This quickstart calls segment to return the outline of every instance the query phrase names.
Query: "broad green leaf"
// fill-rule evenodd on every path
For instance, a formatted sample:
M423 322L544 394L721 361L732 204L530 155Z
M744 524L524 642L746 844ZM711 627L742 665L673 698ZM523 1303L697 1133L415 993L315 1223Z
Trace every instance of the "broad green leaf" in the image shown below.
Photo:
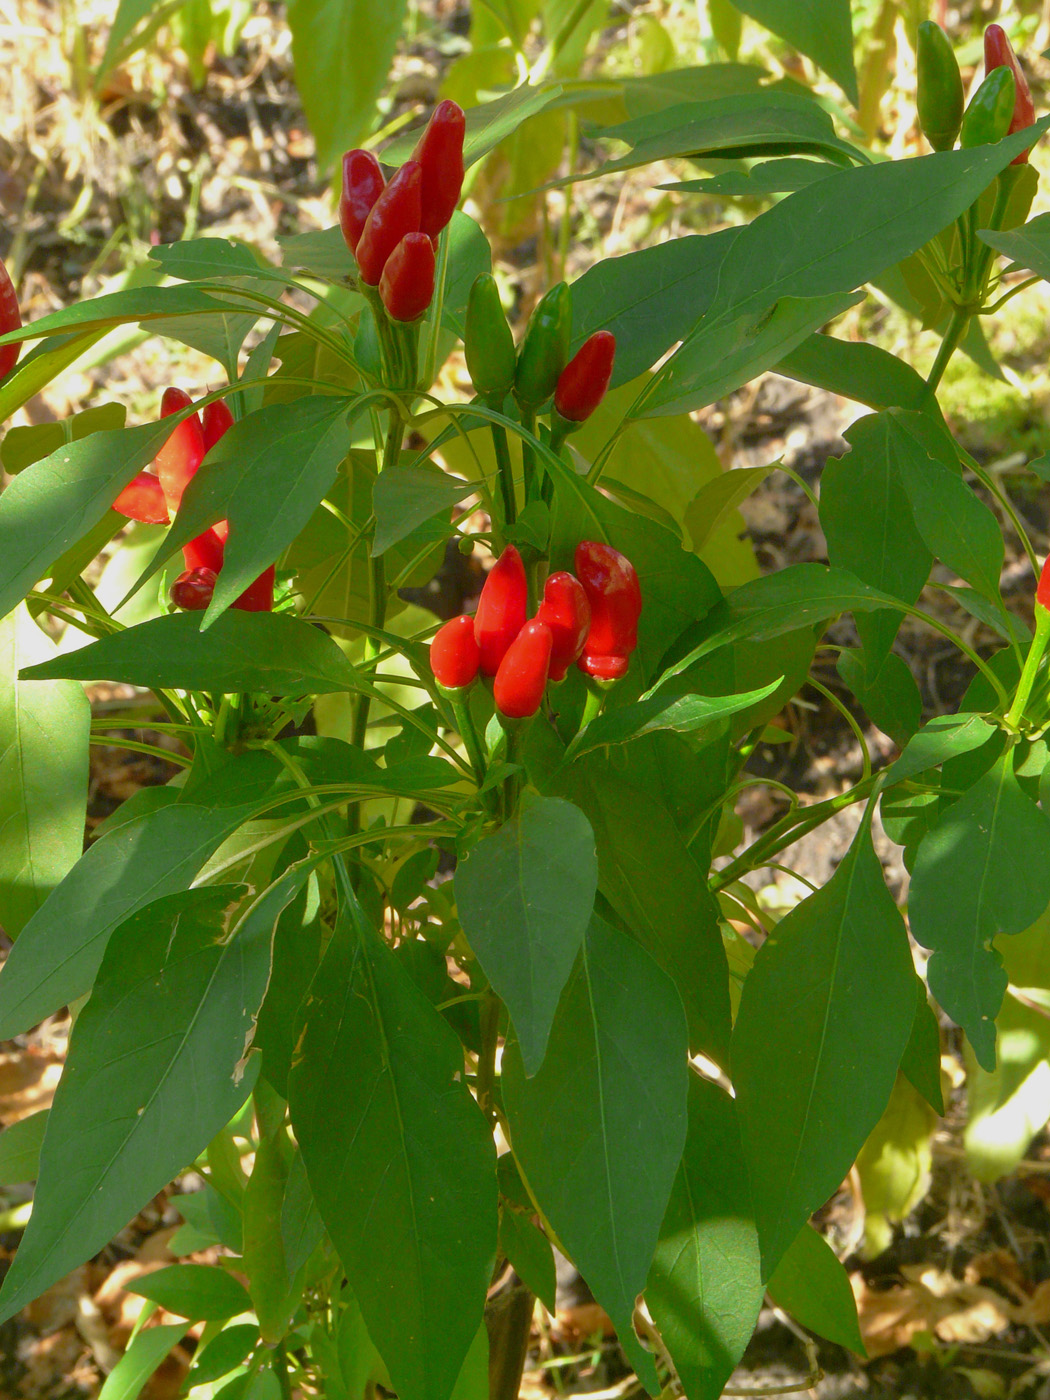
M0 927L13 940L79 858L83 848L88 778L88 747L90 707L81 685L71 681L55 681L41 685L18 680L21 668L39 657L54 655L54 645L21 606L0 623Z
M854 65L850 0L734 0L735 7L761 24L815 62L840 86L855 107L860 102Z
M932 1155L931 1141L938 1122L938 1115L917 1091L904 1074L899 1073L889 1104L858 1155L855 1168L860 1184L864 1213L864 1255L871 1260L892 1246L895 1225L902 1223L927 1195L931 1184Z
M1001 607L999 581L1005 555L1002 533L994 512L965 484L959 473L930 451L931 440L929 419L916 413L894 410L886 416L890 423L886 444L895 454L899 475L914 516L915 524L926 545L946 566L959 574L989 601Z
M289 1282L308 1260L324 1236L324 1227L310 1188L301 1153L297 1150L289 1167L284 1199L281 1212L280 1230Z
M40 1149L47 1122L46 1108L10 1124L0 1132L0 1185L13 1185L35 1180L38 1170Z
M66 333L104 330L120 324L149 321L163 317L206 314L229 314L233 304L219 296L188 285L134 287L75 302L62 310L48 314L0 337L0 345Z
M1009 609L992 603L985 597L968 587L939 583L938 589L952 598L966 611L1007 642L1016 643L1026 651L1031 641L1032 631L1023 620Z
M685 512L684 523L690 532L694 549L700 550L718 528L766 479L776 468L776 463L763 466L725 471L704 484Z
M266 897L251 908L225 944L221 940L224 909L239 888L226 886L193 891L140 912L123 924L110 941L91 997L79 1015L45 1132L32 1216L0 1295L0 1315L6 1318L97 1251L208 1144L246 1100L255 1074L241 1060L269 971L269 943L276 914Z
M745 640L766 640L819 623L846 611L868 611L894 604L890 596L863 583L848 571L806 563L792 566L749 582L731 593L722 605L713 610L703 624L707 636L661 675L642 698L646 699L673 678L683 673L704 657L729 644Z
M734 1101L721 1089L693 1073L689 1083L689 1126L684 1155L678 1170L646 1287L646 1299L688 1400L717 1400L751 1338L764 1294L758 1246Z
M153 247L150 251L150 261L159 265L164 275L191 282L201 279L235 277L256 277L272 281L274 269L261 261L258 252L250 245L216 237L207 236Z
M288 1093L287 1078L293 1055L300 1006L319 963L324 930L320 917L320 894L316 876L312 876L282 913L276 925L272 953L272 971L265 998L260 1009L252 1045L262 1053L261 1076L286 1098ZM308 847L302 833L293 833L279 861L275 875L286 865L307 857Z
M361 1308L368 1331L387 1364L392 1384L403 1400L447 1400L480 1323L496 1247L497 1213L494 1149L490 1130L465 1084L460 1042L356 910L351 911L355 927L337 926L304 1008L305 1018L290 1079L292 1121L317 1205Z
M789 157L763 161L746 170L729 170L712 177L668 183L657 187L679 193L701 193L714 196L764 198L771 194L792 193L830 175L840 167L824 160Z
M499 144L511 136L533 117L538 115L557 101L563 91L561 85L556 83L540 86L524 83L488 102L466 109L466 133L464 143L464 164L467 169L480 161ZM383 150L384 161L399 165L409 158L420 133L414 131L397 139Z
M844 434L852 449L847 455L827 461L821 478L820 519L827 541L829 562L836 568L848 569L866 584L914 606L928 578L934 559L915 524L904 488L902 457L919 446L912 437L900 432L897 420L890 414L877 414L860 419ZM868 669L874 678L882 668L899 629L902 614L896 610L880 610L857 620Z
M477 483L461 481L442 472L419 467L397 466L381 472L376 478L373 490L373 506L376 519L375 534L371 550L372 556L379 556L412 533L416 528L437 515L442 515L447 525L449 507L477 490Z
M612 710L592 721L570 744L566 754L567 761L611 744L621 744L659 730L696 734L730 716L752 708L779 688L782 676L762 688L745 693L712 697L689 694L674 698L660 692L646 700Z
M527 1216L505 1206L500 1215L499 1247L523 1282L540 1300L553 1315L556 1305L556 1280L555 1263L551 1244L539 1228Z
M107 679L156 689L179 688L227 693L257 691L272 694L328 693L360 688L356 670L330 636L294 615L276 613L251 613L238 610L222 614L206 632L200 631L201 618L195 613L176 613L151 620L24 671L25 680L68 678L80 680Z
M900 757L891 765L887 773L887 787L938 766L949 758L980 748L996 733L996 728L979 714L960 713L933 717L908 743Z
M253 1350L259 1338L259 1327L254 1323L241 1323L227 1327L194 1354L194 1362L186 1380L186 1387L191 1390L195 1387L222 1378L239 1366Z
M915 1013L914 972L903 920L886 887L871 841L869 815L829 883L788 912L762 946L745 981L733 1037L732 1063L765 1277L769 1278L809 1216L834 1193L888 1102Z
M111 932L153 901L174 897L175 903L216 849L241 825L256 807L251 801L236 805L225 800L228 775L221 771L212 783L202 785L196 795L199 802L177 802L148 812L114 829L92 845L26 925L0 973L0 1039L23 1032L90 989Z
M319 168L328 173L344 150L360 145L375 123L377 101L385 85L405 14L404 0L357 0L348 5L339 0L292 0L287 7L296 80L306 117L314 136Z
M925 381L908 363L874 344L864 341L846 341L822 334L816 334L806 339L774 367L777 373L868 405L877 410L896 407L937 412L936 401L930 394Z
M994 145L844 170L790 196L738 230L726 249L718 272L717 289L695 330L662 368L659 377L666 382L647 395L643 413L678 413L706 406L715 357L760 325L786 299L823 299L851 292L912 253L963 212L1018 152L1050 123L1047 117L1036 127ZM786 344L770 364L794 347Z
M562 989L571 972L593 911L598 872L594 834L584 814L567 801L524 794L512 816L493 834L482 839L457 866L454 885L461 927L491 984L507 1006L519 1043L526 1074L533 1075L542 1063Z
M96 431L121 429L125 424L126 408L122 403L102 404L75 414L64 422L41 423L30 426L7 428L0 446L0 457L5 471L13 475L58 450L69 440L76 441Z
M1050 213L1043 213L1017 228L1007 231L979 229L977 235L986 245L1009 258L1019 267L1029 269L1045 280L1050 279Z
M995 1020L1008 982L999 955L990 945L996 934L1017 934L1029 927L1050 904L1050 821L1022 790L1013 771L1013 752L1009 749L961 798L946 810L919 846L909 894L909 918L914 938L932 953L926 972L930 989L940 1006L964 1029L980 1065L989 1072L995 1068Z
M471 287L478 276L491 270L491 250L487 239L478 224L461 210L456 210L449 226L448 265L441 316L442 332L449 333L462 340L465 329L465 318Z
M631 116L638 115L691 101L710 101L725 96L742 93L757 93L770 80L771 74L761 66L734 62L704 64L638 77L628 77L621 79L626 109Z
M178 422L192 410L187 409L180 415L172 415L160 422L116 431L97 432L64 447L16 476L0 497L0 617L6 616L60 557L95 526L107 512L122 488L153 459Z
M350 401L323 395L266 407L233 425L209 453L202 469L189 481L176 518L143 579L173 553L222 518L229 521L230 530L213 598L201 625L206 630L299 533L329 489L351 444L346 418Z
M0 423L7 422L14 413L95 345L105 335L103 330L73 333L42 342L28 355L23 355L15 368L0 385Z
M219 1267L196 1264L178 1264L149 1273L127 1284L127 1291L153 1301L174 1315L202 1321L221 1321L250 1310L251 1302L243 1285Z
M547 1219L615 1325L621 1343L646 1388L657 1393L653 1358L638 1342L631 1323L636 1295L644 1288L685 1141L687 1120L686 1026L675 987L638 944L596 916L592 919L574 972L562 996L543 1065L535 1076L527 1079L516 1042L504 1051L502 1085L514 1152Z
M145 1329L139 1333L107 1377L97 1400L135 1400L151 1377L171 1351L182 1339L188 1330L188 1324L166 1324Z
M939 1116L943 1116L945 1110L941 1080L941 1054L940 1031L937 1017L927 998L925 985L917 978L917 1007L910 1037L901 1061L900 1071Z
M801 1325L864 1358L866 1351L860 1331L856 1304L847 1273L830 1246L821 1234L807 1224L787 1249L768 1285L771 1298Z
M835 668L874 723L898 745L903 748L919 728L922 716L922 697L910 668L901 657L891 653L886 658L873 680L865 666L865 654L845 647L839 654Z
M600 890L654 960L673 980L686 1009L691 1050L704 1052L721 1065L728 1062L730 1015L727 959L718 926L718 905L706 887L706 879L658 792L632 782L628 761L593 753L556 773L557 790L585 812L597 840Z

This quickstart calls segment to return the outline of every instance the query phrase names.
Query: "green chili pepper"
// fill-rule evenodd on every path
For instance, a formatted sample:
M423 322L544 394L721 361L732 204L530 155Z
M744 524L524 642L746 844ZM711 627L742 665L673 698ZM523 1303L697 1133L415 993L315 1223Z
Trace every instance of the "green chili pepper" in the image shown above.
M964 92L959 66L949 39L942 28L928 19L918 25L917 64L917 108L921 130L935 151L945 151L953 147L963 122Z
M554 392L559 378L568 361L571 335L571 293L567 284L559 283L547 292L536 307L530 319L518 357L514 388L515 396L524 407L535 409L547 401Z
M980 145L997 143L1007 134L1014 112L1016 93L1016 82L1012 70L1005 66L994 69L984 80L966 109L961 128L961 144L963 148L972 148Z
M491 274L480 274L472 285L467 308L465 332L465 352L468 369L476 391L482 397L500 403L515 383L516 352L512 333L503 310L496 280Z

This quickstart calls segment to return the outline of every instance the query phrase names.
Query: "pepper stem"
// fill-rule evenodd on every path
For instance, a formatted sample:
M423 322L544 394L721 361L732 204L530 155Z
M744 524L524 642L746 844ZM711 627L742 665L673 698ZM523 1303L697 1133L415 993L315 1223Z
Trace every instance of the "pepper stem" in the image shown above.
M1003 721L1007 728L1017 731L1032 692L1038 670L1050 638L1050 611L1037 601L1035 605L1035 631L1013 701Z
M456 722L458 731L462 739L479 788L484 784L486 772L486 759L471 714L469 697L470 687L447 688L442 686L440 691L450 702Z
M491 423L491 432L498 470L504 519L504 527L515 524L516 519L516 505L512 463L506 430L502 424Z

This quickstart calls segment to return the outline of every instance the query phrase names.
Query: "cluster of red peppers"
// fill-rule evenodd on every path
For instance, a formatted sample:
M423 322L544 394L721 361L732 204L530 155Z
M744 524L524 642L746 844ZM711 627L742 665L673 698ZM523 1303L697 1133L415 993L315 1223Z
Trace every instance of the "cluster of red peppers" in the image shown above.
M165 524L177 513L185 489L208 453L235 422L226 403L217 401L205 406L202 416L195 412L180 421L153 461L157 472L142 471L123 489L114 502L112 508L131 519L146 523ZM185 569L169 590L172 604L190 612L208 608L223 564L224 549L229 532L228 521L220 521L183 547ZM275 569L271 565L230 606L244 611L270 611L273 607ZM162 397L161 414L163 418L191 407L193 401L181 388L168 388Z
M22 325L17 296L9 274L4 263L0 259L0 336L19 329ZM17 342L10 345L0 346L0 381L11 372L18 358L20 346Z
M459 201L464 175L463 152L465 121L461 107L447 99L437 106L411 157L387 183L374 154L358 148L344 154L342 190L339 211L340 225L346 242L357 261L362 283L376 289L390 319L408 324L423 316L433 298L435 281L435 248L438 236L448 224Z
M963 149L993 143L1034 124L1035 110L1028 83L1005 32L998 23L987 26L984 36L985 78L965 109L962 78L952 46L943 29L931 20L919 24L917 54L917 105L920 127L933 148L938 151L951 149L958 137ZM1013 166L1028 162L1027 149L1013 159Z
M499 714L512 719L527 719L538 711L548 682L562 682L573 663L594 679L613 682L626 674L637 640L637 624L643 603L636 571L625 555L603 542L581 541L575 550L575 575L562 570L547 577L543 598L533 619L527 619L527 575L518 549L509 544L488 574L474 618L464 614L444 624L432 640L429 659L437 682L448 691L461 691L481 675L492 678L495 704Z

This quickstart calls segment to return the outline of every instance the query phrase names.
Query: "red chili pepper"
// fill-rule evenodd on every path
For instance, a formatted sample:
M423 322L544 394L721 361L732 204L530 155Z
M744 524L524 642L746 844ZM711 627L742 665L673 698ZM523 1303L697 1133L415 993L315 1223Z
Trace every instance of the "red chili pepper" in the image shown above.
M407 233L420 231L422 171L418 162L410 160L401 167L380 195L369 213L357 246L356 256L363 283L378 287L387 259Z
M527 612L527 580L521 556L515 546L508 545L487 576L479 601L474 621L475 636L480 652L480 669L483 675L495 676L512 643L526 622Z
M20 329L22 324L16 292L4 263L0 259L0 334L5 334ZM19 342L10 345L0 346L0 381L10 373L17 361L21 346Z
M607 544L593 541L582 541L575 550L576 572L591 605L592 621L578 666L587 673L601 679L617 679L626 673L631 655L637 644L637 624L642 606L641 590L635 569L625 556Z
M380 282L380 296L390 317L399 322L412 322L422 316L433 298L435 281L435 257L433 243L425 233L415 232L405 235L386 261Z
M155 462L170 514L174 515L178 509L184 489L197 470L205 454L203 431L197 414L191 414L178 425L157 454ZM180 388L168 388L162 397L161 416L168 416L191 406L193 400Z
M215 571L204 567L194 567L186 570L176 579L170 590L170 597L173 604L180 609L188 611L203 611L209 607L217 580Z
M202 416L202 428L205 453L209 452L212 448L234 424L232 413L224 401L219 400L209 404L204 408Z
M999 67L1008 67L1013 71L1016 87L1014 111L1007 134L1011 134L1029 127L1035 123L1035 110L1028 84L1008 37L1000 24L989 24L984 33L984 49L986 74ZM1027 162L1029 153L1026 149L1010 162L1015 165Z
M547 680L552 648L552 633L546 623L533 618L521 628L500 664L494 683L494 697L497 710L506 717L521 719L534 715L540 706Z
M459 201L464 175L463 150L465 127L464 111L453 101L444 99L435 109L426 128L413 152L412 159L420 164L422 172L422 205L420 230L434 239L447 226Z
M584 588L570 572L562 571L550 575L546 581L543 600L537 612L537 618L551 628L552 644L549 679L553 682L563 681L568 669L580 656L591 625L591 606Z
M214 526L193 539L183 546L183 554L186 567L190 570L201 567L210 569L217 573L222 569L224 554L224 538L220 537Z
M230 605L233 609L249 611L272 611L275 579L275 566L271 565L249 585L247 589Z
M143 470L122 490L114 502L112 508L130 519L146 523L167 524L170 519L164 493L158 476Z
M378 161L372 153L361 149L355 149L344 154L342 165L342 190L339 208L339 219L344 238L351 252L355 253L368 215L385 187L385 181Z
M1037 587L1036 594L1036 602L1043 608L1050 611L1050 556L1048 556L1043 565Z
M616 346L614 334L603 330L594 333L586 340L562 372L558 380L555 392L555 408L562 417L574 423L583 422L594 412L607 392L612 372Z
M470 685L475 679L479 671L481 657L475 634L474 618L462 614L445 623L435 635L430 644L430 662L435 677L439 684L447 689L459 689Z

